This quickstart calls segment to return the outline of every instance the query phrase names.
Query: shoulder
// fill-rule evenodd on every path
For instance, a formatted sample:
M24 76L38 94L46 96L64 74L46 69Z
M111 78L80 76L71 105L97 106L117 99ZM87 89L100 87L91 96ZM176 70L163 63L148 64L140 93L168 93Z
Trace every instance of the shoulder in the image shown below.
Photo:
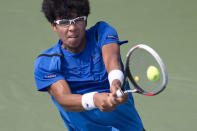
M62 57L60 51L58 50L61 50L57 48L59 48L57 44L56 45L44 51L39 55L38 56L34 61L34 69L36 70L42 68L40 69L44 69L52 71L59 66L57 65L60 64L60 58Z
M100 28L113 28L113 26L108 23L104 21L100 21L99 23L98 21L99 27Z
M98 38L98 42L100 46L101 47L102 47L107 44L114 43L118 43L119 41L118 35L114 27L107 23L108 22L101 21L100 23L96 23L98 24L97 27L98 25L97 30Z
M98 34L98 35L100 38L100 39L104 40L109 38L110 39L114 39L118 40L118 35L116 29L112 26L106 22L102 21L96 24L99 24L97 25L98 27L97 26L98 30L97 28Z
M96 36L96 40L99 41L105 41L107 39L113 39L118 40L118 36L117 32L114 27L109 24L108 23L104 21L99 21L101 22L98 22L93 26L87 30L88 37L89 36L95 35Z
M114 27L107 23L107 22L104 21L100 21L98 22L93 26L91 27L86 31L90 32L96 30L100 31L104 31L108 29L114 29L115 31Z

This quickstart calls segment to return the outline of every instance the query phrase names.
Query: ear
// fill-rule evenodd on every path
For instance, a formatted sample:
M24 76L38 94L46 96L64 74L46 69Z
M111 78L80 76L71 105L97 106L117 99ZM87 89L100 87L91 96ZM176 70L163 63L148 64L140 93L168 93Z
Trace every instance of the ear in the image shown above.
M53 22L51 25L53 31L56 32L57 32L57 28L55 24Z

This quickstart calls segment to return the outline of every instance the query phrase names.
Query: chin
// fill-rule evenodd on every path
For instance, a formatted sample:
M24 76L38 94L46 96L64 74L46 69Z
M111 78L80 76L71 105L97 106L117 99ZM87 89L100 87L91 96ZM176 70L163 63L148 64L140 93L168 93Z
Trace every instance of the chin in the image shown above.
M78 40L73 41L69 42L69 46L75 48L79 47L80 46L80 42L79 44Z
M67 46L71 49L75 49L75 50L79 48L80 48L80 43L74 43L76 44L71 43Z
M75 50L76 51L81 50L82 47L83 49L83 46L81 42L79 41L83 41L81 39L77 38L76 39L72 38L74 39L69 39L64 42L65 44L64 43L65 47L67 47L68 50Z

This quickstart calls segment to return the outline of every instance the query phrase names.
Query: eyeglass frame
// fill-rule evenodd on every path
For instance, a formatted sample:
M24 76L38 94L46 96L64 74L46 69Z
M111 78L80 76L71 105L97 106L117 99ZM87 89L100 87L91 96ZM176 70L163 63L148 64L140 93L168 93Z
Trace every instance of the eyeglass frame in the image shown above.
M60 25L60 22L63 20L65 20L69 21L69 24L65 26L61 26L64 27L69 27L72 23L75 24L77 23L75 21L80 18L83 18L85 22L87 20L87 16L79 16L81 17L77 17L73 19L64 19L58 20L54 20L54 23Z

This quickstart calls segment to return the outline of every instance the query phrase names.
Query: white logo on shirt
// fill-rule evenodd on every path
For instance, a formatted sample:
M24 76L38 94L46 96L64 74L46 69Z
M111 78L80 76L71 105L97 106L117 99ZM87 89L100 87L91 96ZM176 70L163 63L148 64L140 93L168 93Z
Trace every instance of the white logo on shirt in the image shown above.
M52 75L48 75L44 76L44 79L49 79L57 77L57 75L55 74L50 74Z

